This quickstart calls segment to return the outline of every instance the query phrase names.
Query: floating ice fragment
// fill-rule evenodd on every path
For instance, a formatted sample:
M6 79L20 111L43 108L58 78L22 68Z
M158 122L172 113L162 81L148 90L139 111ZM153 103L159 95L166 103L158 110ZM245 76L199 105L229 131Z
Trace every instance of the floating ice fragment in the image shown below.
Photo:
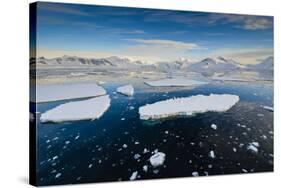
M167 117L172 116L190 116L194 114L201 113L210 112L208 111L217 112L223 112L229 110L233 106L239 101L239 96L235 95L225 94L212 94L208 96L202 95L197 95L189 97L169 99L167 100L157 102L152 104L148 104L139 108L140 119L146 120L151 119L158 119Z
M106 93L105 89L95 83L76 83L74 84L62 84L42 85L36 85L36 96L31 96L31 101L40 103L41 102L46 102L63 100L70 99L82 98L93 97L104 95L106 94Z
M143 166L143 171L146 172L148 171L148 166L146 165Z
M62 174L61 173L57 173L55 177L55 178L59 178Z
M135 160L139 159L141 156L140 154L135 154L134 157Z
M259 153L258 152L259 143L257 142L254 142L250 143L247 147L248 150L250 150L255 153Z
M212 129L216 130L217 129L217 125L216 124L212 124L211 127Z
M236 152L237 152L237 150L234 146L233 148L233 151Z
M127 148L127 145L125 144L124 143L122 147L124 148Z
M121 118L121 121L124 121L125 119L126 118Z
M67 121L88 120L92 120L100 118L109 107L110 105L110 99L108 95L104 96L103 96L81 101L70 102L63 104L60 105L42 114L40 118L41 122L60 122Z
M196 177L200 175L199 174L197 171L193 171L195 172L192 172L192 176Z
M149 160L150 162L153 167L157 167L163 165L163 164L165 160L166 155L164 153L160 152L156 152L155 154L151 156Z
M91 168L93 165L94 164L89 164L88 168Z
M150 152L148 151L150 150L148 150L145 148L144 147L143 154Z
M138 174L138 172L136 171L134 172L133 172L130 178L131 181L136 179Z
M247 173L248 171L246 169L242 169L242 172Z
M274 108L269 106L262 106L263 108L271 112L275 111L274 110Z
M117 88L117 92L128 96L132 96L134 93L134 89L132 85L124 85L126 86L122 86Z
M209 153L209 157L214 158L215 158L215 154L213 150L212 149Z

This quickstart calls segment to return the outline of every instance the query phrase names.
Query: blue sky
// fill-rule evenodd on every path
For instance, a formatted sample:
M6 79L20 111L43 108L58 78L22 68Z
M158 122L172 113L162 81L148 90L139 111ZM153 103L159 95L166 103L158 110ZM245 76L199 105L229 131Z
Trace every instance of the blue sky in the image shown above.
M38 53L43 56L50 57L62 55L70 55L98 57L117 55L149 62L175 60L180 58L199 59L206 57L224 56L234 59L243 63L254 63L258 60L273 54L273 18L264 16L236 15L181 11L111 7L87 5L48 3L39 2L38 6L37 41Z

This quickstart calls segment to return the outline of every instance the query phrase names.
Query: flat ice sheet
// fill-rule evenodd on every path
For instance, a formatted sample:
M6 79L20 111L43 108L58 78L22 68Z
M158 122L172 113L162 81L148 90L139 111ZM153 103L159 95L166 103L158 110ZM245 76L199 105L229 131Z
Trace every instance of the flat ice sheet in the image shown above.
M100 118L106 111L109 108L110 104L110 99L108 95L104 95L106 96L102 96L89 99L80 101L70 102L63 104L60 105L52 109L45 112L45 113L41 114L40 121L43 122L60 122L67 121L88 120L94 120Z
M239 96L235 95L225 94L212 94L208 96L204 95L197 95L189 97L169 99L151 104L148 104L139 108L140 119L146 120L151 119L156 119L165 118L171 116L188 116L199 113L203 113L211 111L214 112L223 112L229 110L233 106L239 101Z
M82 98L99 96L104 95L106 94L106 90L103 87L99 86L95 83L76 83L74 84L61 84L41 85L37 85L36 90L36 97L33 96L31 100L38 103L43 102L47 102L63 100L69 99Z
M124 85L126 86L122 86L117 88L117 92L123 94L123 95L132 96L134 93L134 89L132 85Z
M193 86L198 85L207 84L207 82L193 80L187 79L176 78L172 78L170 79L165 79L154 81L145 81L146 84L150 86L157 87L164 87L175 86L180 87Z

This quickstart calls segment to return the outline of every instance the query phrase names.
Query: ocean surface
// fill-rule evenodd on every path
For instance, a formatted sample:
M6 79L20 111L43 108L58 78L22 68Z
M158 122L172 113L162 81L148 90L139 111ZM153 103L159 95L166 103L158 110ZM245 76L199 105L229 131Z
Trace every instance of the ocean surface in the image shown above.
M79 121L59 123L42 123L38 121L37 128L37 179L39 185L89 183L89 182L122 181L129 180L133 172L138 171L137 179L147 179L181 177L188 177L198 173L199 176L231 174L240 173L268 172L273 171L273 112L264 109L262 105L273 106L273 84L257 83L230 83L216 82L193 88L179 88L175 87L159 88L153 88L142 83L134 84L135 90L134 96L130 97L115 93L116 88L124 83L111 82L103 85L111 97L111 105L107 112L98 120L90 121ZM199 94L208 95L212 93L219 94L234 94L240 96L240 101L228 111L223 113L210 112L187 117L181 117L155 121L144 121L139 119L138 108L143 105L175 97L186 97ZM164 164L156 168L152 167L149 160L155 150L166 154ZM75 100L66 100L57 102L43 103L37 105L36 111L42 113L60 104ZM258 142L258 153L248 149L252 142ZM149 166L146 173L143 169L145 165ZM214 152L214 158L210 157L210 151ZM217 129L211 128L212 123L216 125ZM37 121L40 115L38 114Z

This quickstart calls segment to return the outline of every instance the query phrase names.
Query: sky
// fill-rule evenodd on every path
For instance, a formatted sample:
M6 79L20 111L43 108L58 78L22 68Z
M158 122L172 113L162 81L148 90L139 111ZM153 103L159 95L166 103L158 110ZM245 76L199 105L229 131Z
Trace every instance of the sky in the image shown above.
M43 56L47 58L51 58L66 55L73 55L82 57L101 58L112 56L126 57L133 60L140 60L146 63L152 63L160 61L172 61L184 58L195 61L208 57L216 57L221 56L233 59L243 64L250 64L257 63L261 60L269 56L273 56L273 17L265 16L242 15L181 11L115 7L71 4L51 3L39 2L37 9L37 56Z

